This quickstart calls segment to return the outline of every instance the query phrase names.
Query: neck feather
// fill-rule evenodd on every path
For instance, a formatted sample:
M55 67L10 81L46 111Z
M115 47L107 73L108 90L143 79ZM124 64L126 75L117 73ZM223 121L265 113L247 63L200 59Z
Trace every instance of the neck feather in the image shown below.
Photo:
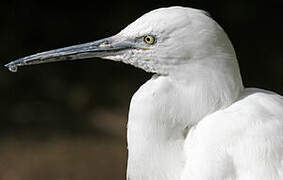
M189 97L186 100L188 105L191 112L190 120L189 124L194 124L201 120L205 116L214 112L220 109L225 108L230 105L237 100L243 90L243 86L241 77L237 61L235 57L230 57L227 59L218 59L216 58L194 61L179 68L175 69L171 72L169 76L177 82L183 85L187 95L183 97Z

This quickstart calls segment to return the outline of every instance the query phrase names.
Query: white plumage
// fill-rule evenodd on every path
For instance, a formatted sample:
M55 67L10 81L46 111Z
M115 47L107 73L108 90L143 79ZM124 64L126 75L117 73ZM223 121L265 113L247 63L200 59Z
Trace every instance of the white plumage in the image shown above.
M231 44L224 32L211 18L201 11L188 8L174 7L163 9L158 9L143 16L124 30L122 34L140 33L145 34L155 34L156 30L162 38L169 38L161 43L151 55L154 63L153 68L157 64L162 64L162 68L155 69L162 75L156 75L139 89L133 97L130 107L128 127L128 144L129 148L128 171L129 180L260 180L283 179L283 98L277 94L257 89L243 89L242 83L235 54ZM138 57L137 62L144 58Z
M100 57L126 63L156 74L133 95L130 106L128 126L128 160L127 179L132 180L283 180L283 97L274 93L258 89L247 89L243 87L236 56L232 45L222 28L203 11L190 8L178 7L171 7L154 10L144 15L113 37L94 42L46 52L37 54L11 62L7 65L12 71L14 67L31 64L68 59L77 59L95 57Z
M204 179L255 180L275 180L283 179L283 163L282 159L283 155L283 125L282 121L283 113L282 109L283 105L283 98L276 94L258 89L248 89L244 90L240 98L230 106L205 117L191 130L185 141L184 149L186 156L186 162L182 179L195 179L200 180Z

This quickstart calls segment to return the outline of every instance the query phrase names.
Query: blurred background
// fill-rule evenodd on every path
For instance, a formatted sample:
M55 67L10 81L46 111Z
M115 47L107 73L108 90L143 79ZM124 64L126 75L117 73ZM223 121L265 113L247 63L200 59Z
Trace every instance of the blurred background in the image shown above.
M210 12L211 16L226 30L234 45L238 58L244 83L248 87L258 87L275 91L283 95L283 45L283 22L283 7L280 0L258 1L248 1L244 0L230 1L224 0L214 1L210 0L170 1L163 0L121 1L59 1L54 2L29 0L18 1L0 2L0 94L1 98L0 105L1 120L0 131L0 180L83 180L94 179L98 180L113 179L120 180L125 179L127 154L126 135L127 113L130 100L133 94L151 75L127 65L99 59L92 59L79 61L54 63L24 67L20 68L18 73L11 73L2 66L12 60L28 55L43 51L91 41L115 34L130 23L143 14L156 8L175 5L188 6L203 9Z

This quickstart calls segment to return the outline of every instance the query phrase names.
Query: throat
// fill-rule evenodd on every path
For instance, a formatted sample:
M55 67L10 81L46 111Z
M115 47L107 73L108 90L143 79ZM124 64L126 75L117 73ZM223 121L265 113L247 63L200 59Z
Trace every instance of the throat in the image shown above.
M127 137L128 143L128 164L127 175L130 180L179 180L181 171L184 165L184 159L182 151L184 140L184 136L183 131L185 130L183 122L182 123L178 122L179 119L176 111L178 107L173 105L175 97L174 88L170 85L172 85L165 76L155 76L146 83L136 92L131 101L129 116Z

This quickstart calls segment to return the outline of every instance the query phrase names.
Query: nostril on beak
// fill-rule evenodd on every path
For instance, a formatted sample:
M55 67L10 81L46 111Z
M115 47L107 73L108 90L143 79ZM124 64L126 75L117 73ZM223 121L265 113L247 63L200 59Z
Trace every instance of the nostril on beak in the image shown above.
M112 44L110 42L106 41L105 41L98 46L101 47L110 46Z

